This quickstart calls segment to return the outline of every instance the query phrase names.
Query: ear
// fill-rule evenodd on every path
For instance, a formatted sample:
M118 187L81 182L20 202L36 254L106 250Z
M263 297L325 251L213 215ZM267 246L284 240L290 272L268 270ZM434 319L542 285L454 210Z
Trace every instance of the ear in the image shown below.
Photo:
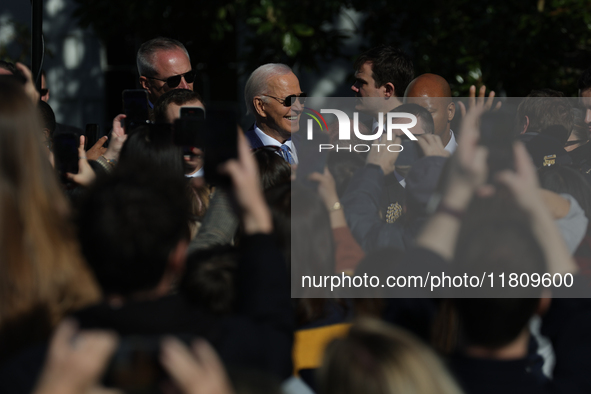
M385 97L395 97L395 88L393 84L389 82L382 87L385 89L384 94Z
M455 103L452 101L448 106L447 108L448 112L448 122L451 122L453 119L455 115Z
M530 121L528 116L525 116L525 120L522 132L520 133L522 134L526 133L527 130L529 125Z
M141 85L143 89L150 91L149 86L148 79L144 76L140 76L139 79L140 85Z
M259 117L266 118L267 116L265 110L265 103L263 99L259 97L254 97L253 100L254 107L256 112L255 116L258 115Z

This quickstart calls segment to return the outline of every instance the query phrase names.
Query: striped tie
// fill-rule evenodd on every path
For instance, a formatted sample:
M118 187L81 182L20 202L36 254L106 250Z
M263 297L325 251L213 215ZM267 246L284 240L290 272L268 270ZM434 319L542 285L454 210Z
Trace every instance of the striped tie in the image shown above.
M291 154L290 149L287 145L283 144L280 148L281 148L283 158L291 165L295 164L295 162L292 155Z

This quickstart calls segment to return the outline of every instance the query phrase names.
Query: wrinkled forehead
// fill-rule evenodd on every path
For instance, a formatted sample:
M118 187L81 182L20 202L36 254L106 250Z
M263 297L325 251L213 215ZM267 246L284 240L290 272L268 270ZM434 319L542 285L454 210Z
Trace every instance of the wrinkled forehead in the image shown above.
M283 75L275 76L269 79L268 84L268 90L271 94L281 98L289 95L302 93L301 92L298 78L292 73Z

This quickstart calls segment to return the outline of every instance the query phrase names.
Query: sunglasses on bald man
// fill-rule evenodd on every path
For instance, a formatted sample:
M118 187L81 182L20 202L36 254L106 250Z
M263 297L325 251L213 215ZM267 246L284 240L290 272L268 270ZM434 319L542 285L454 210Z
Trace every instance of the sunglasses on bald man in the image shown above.
M183 78L184 76L185 82L189 84L194 82L196 74L195 71L192 70L184 74L176 75L170 77L166 79L160 79L155 77L145 76L146 78L153 79L165 82L171 88L175 88L180 84L182 76Z

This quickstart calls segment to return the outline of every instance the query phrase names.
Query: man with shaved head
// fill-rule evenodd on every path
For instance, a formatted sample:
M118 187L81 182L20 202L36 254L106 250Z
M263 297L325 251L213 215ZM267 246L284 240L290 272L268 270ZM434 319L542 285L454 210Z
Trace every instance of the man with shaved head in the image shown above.
M423 74L413 80L408 86L405 93L404 98L405 103L415 103L420 105L427 109L432 115L434 123L434 133L440 137L445 148L449 153L453 153L457 146L454 134L450 127L455 114L455 105L451 98L451 90L449 84L443 77L433 74Z

